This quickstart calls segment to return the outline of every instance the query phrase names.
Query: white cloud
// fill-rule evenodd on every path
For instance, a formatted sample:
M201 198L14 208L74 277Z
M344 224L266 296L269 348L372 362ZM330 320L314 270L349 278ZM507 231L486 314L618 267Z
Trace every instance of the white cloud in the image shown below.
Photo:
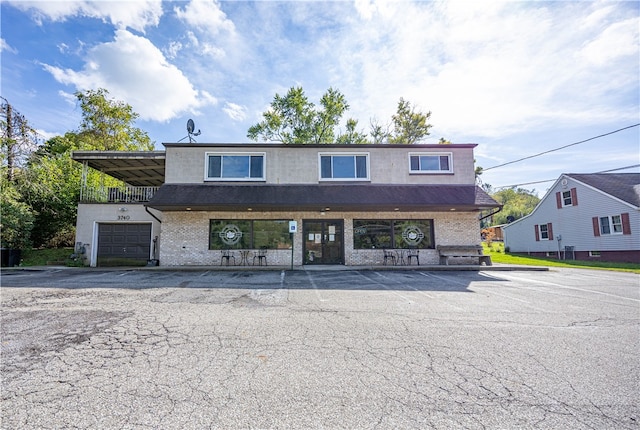
M166 47L163 51L167 57L171 59L175 59L183 48L183 44L181 42L177 41L172 41L167 48Z
M64 54L69 51L69 47L68 45L64 43L61 43L57 45L57 47L60 53Z
M73 85L80 90L103 88L107 89L110 95L131 105L143 120L167 121L185 112L196 111L203 106L215 104L217 100L208 93L196 90L182 72L175 66L167 62L162 53L147 39L133 34L125 30L118 30L114 41L96 46L90 50L83 69L79 71L44 65L44 68L52 74L56 80L62 83Z
M74 94L70 93L60 90L59 92L58 90L58 95L70 105L75 106L77 102L77 98Z
M45 142L54 137L60 136L61 133L57 132L50 132L45 130L39 129L35 130L38 136Z
M638 46L640 42L639 37L640 19L634 18L619 22L614 23L606 28L592 40L585 44L579 54L592 64L599 66L615 61L621 57L630 57L635 56L637 60Z
M147 26L157 26L162 15L162 0L110 1L70 0L60 1L20 1L13 0L8 2L20 10L31 12L34 20L40 24L46 19L54 21L65 21L68 17L81 16L95 18L111 23L118 27L124 28L128 27L143 32Z
M16 54L17 52L17 50L13 48L6 42L4 38L0 38L0 52L8 52Z
M341 30L324 42L326 51L310 53L329 65L333 62L331 84L351 92L346 94L354 115L365 125L372 116L386 122L394 112L400 96L432 112L434 138L442 136L456 140L463 135L492 137L555 124L630 118L637 113L637 108L629 113L629 104L621 108L618 100L638 86L638 17L629 19L629 11L610 10L611 4L596 3L478 2L415 3L411 2L384 3L384 13L378 12L377 3L367 1L355 4L362 19L352 17L341 24ZM608 17L606 22L594 25L593 16ZM615 8L626 8L626 4L616 4ZM591 22L579 27L578 22Z
M232 120L237 121L242 121L246 119L247 115L247 111L246 107L234 103L226 102L223 110Z
M221 32L229 32L233 33L235 29L233 22L227 18L226 14L221 9L217 1L213 0L193 0L183 9L176 7L174 9L177 17L182 20L187 24L196 27L202 31L211 35L215 35Z

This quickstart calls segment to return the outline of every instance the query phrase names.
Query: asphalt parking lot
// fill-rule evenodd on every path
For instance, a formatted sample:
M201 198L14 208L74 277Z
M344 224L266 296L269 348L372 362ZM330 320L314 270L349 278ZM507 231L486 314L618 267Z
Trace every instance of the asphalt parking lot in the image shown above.
M1 427L5 429L29 428L154 429L169 428L272 429L308 428L565 429L637 429L640 425L640 275L568 268L543 272L507 271L309 271L122 271L91 269L3 270L1 274Z

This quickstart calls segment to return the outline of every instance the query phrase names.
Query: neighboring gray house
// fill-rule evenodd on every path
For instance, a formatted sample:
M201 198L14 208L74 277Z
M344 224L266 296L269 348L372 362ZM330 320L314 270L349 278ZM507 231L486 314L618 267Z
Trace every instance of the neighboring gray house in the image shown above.
M427 145L313 145L165 143L166 151L144 152L74 152L73 159L125 182L123 186L93 191L84 186L78 211L77 246L84 251L89 265L130 264L158 260L161 266L238 264L300 265L315 264L372 265L385 263L383 248L394 249L399 262L404 252L419 252L420 264L438 264L436 245L476 245L480 243L480 212L498 209L500 205L475 184L473 144ZM297 227L291 242L290 223Z
M548 191L531 214L503 227L505 247L511 252L566 259L612 261L640 263L640 173L608 174L563 174Z

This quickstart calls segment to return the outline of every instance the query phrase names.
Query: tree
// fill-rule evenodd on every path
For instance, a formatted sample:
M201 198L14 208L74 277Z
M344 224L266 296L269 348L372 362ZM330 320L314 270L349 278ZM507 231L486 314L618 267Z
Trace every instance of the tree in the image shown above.
M425 137L429 135L429 129L433 126L427 122L431 115L430 111L426 113L417 112L415 107L411 105L411 103L400 98L398 105L396 114L392 116L393 132L389 140L390 143L401 144L413 144L418 142Z
M475 175L476 183L480 184L482 182L480 178L480 177L483 173L483 167L479 166L476 166L474 171ZM474 158L474 164L476 160Z
M31 236L34 246L45 246L54 244L72 245L76 220L76 213L81 187L82 166L70 158L73 150L151 150L154 146L146 132L134 126L134 121L138 116L129 105L121 101L107 100L107 91L103 89L75 93L82 110L82 121L78 130L50 139L30 154L16 182L16 188L19 192L22 200L30 207L35 215ZM101 181L111 181L96 172L90 171L86 180L98 186Z
M35 218L32 233L33 243L37 246L48 246L53 239L59 238L53 241L62 245L72 245L75 228L77 205L79 201L82 169L80 165L71 159L71 152L79 147L72 139L76 136L72 133L68 133L64 136L58 136L51 139L31 155L18 183L23 200L29 204L34 210ZM60 241L59 237L66 237L67 241Z
M310 102L306 96L302 87L292 87L284 97L276 94L271 104L270 109L263 113L263 121L250 127L246 136L255 141L261 138L266 141L275 141L287 144L305 144L312 143L316 144L335 143L335 129L344 113L349 107L343 94L336 89L329 88L322 97L320 101L321 109L316 109L314 104Z
M31 231L33 227L34 217L33 211L29 205L23 201L22 197L17 187L17 180L20 176L25 158L37 146L37 136L35 131L29 124L25 116L15 110L6 99L2 97L1 109L1 147L0 158L2 162L0 166L0 245L4 248L22 249L31 246Z
M390 126L388 125L383 125L379 123L377 119L373 118L370 121L370 134L372 138L374 144L380 144L387 143L389 138L391 134L389 130Z
M107 99L108 93L106 89L101 88L96 90L77 91L75 95L79 102L82 110L82 121L76 135L79 149L108 150L123 150L127 151L140 150L154 150L154 144L146 133L133 125L140 114L135 113L130 105L121 101Z
M503 205L503 209L493 217L493 224L504 224L508 222L507 217L513 217L513 221L531 213L540 200L535 193L535 190L528 190L520 188L509 188L495 192L492 196L494 199Z
M351 118L347 120L346 129L345 133L338 136L337 143L342 144L364 144L369 143L368 139L366 134L361 132L356 131L358 121Z
M2 132L1 151L2 161L2 165L6 167L6 173L7 179L11 182L15 180L16 170L28 154L34 150L37 145L37 136L36 132L29 124L27 120L23 115L16 111L10 103L4 97L0 97L2 101L0 105L0 117Z
M3 167L3 173L0 177L0 211L1 215L0 228L0 245L2 248L17 249L23 249L31 246L31 231L33 227L34 219L34 215L32 210L29 205L21 201L21 197L14 184L8 180L5 170L7 168Z

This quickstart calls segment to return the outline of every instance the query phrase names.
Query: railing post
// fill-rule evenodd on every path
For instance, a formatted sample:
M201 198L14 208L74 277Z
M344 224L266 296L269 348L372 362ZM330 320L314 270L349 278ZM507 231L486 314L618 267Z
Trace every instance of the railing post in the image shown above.
M83 202L85 197L86 192L88 168L88 163L85 159L82 164L81 184L80 193L80 202Z

